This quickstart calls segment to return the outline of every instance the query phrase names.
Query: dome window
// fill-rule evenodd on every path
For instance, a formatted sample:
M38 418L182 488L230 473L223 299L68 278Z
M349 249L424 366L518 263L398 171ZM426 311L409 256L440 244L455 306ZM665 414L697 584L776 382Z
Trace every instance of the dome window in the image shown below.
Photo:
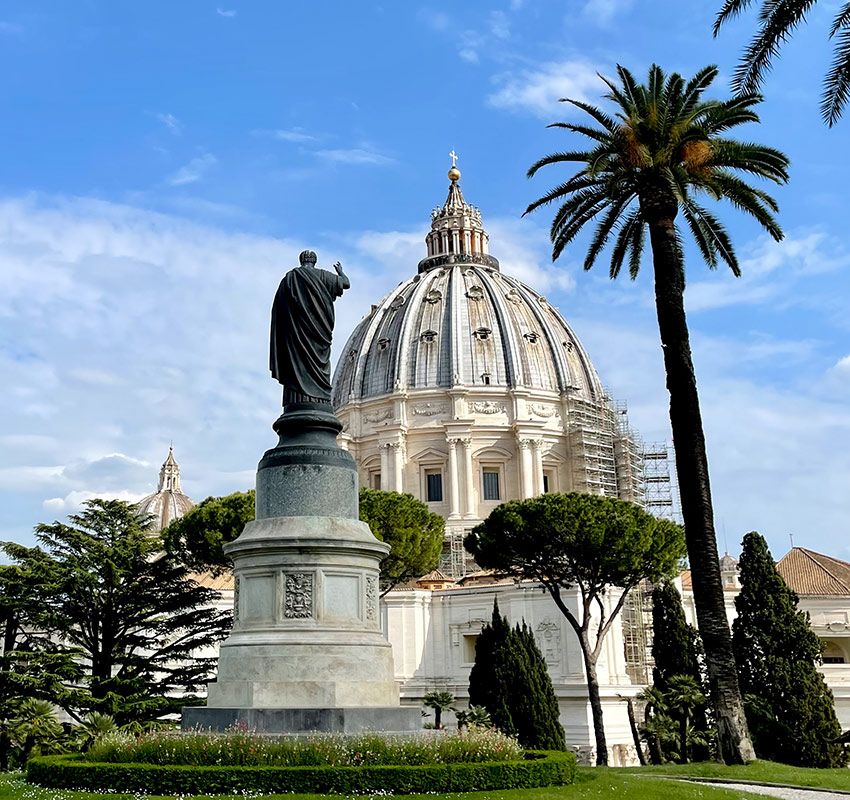
M491 329L486 327L480 327L473 332L473 336L480 341L485 341L489 339L492 333Z
M355 360L357 356L357 351L354 349L350 349L347 355L349 361L353 361Z
M474 301L478 301L484 298L484 292L481 286L477 285L473 285L466 293L467 298Z
M382 338L378 340L378 350L382 351L387 349L390 343L390 339L386 338Z
M565 341L561 344L566 348L567 352L572 352L573 348L573 343L569 341Z
M423 332L420 336L420 340L422 343L429 344L433 343L437 337L437 332L433 330L428 330Z
M489 372L486 372L481 375L481 378L482 384L486 385L490 385L491 381L491 376Z
M390 309L396 310L403 306L406 302L404 297L401 295L397 295L393 300L390 305Z
M511 289L506 295L506 299L511 302L518 305L521 304L522 300L521 296L515 289Z
M524 334L524 338L531 344L535 344L539 341L539 336L536 332L528 332Z
M442 300L442 292L436 289L432 289L432 290L428 292L425 298L425 302L432 305L437 303Z

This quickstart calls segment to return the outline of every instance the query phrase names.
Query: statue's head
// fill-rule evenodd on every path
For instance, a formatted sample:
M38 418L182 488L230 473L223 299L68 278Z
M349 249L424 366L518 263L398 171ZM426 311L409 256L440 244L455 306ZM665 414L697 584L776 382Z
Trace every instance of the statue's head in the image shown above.
M301 266L305 266L309 265L315 267L317 260L317 256L315 252L311 250L305 250L300 253L299 257L299 261Z

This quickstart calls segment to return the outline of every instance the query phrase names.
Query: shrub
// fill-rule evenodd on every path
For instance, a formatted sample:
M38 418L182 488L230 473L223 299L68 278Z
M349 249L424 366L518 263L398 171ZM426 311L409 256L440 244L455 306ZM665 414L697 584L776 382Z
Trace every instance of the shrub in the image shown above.
M572 783L574 777L576 760L572 754L561 752L527 751L523 759L497 762L465 762L413 765L279 767L275 766L205 766L91 762L78 755L32 758L27 767L27 781L47 787L101 792L120 787L121 792L142 792L155 795L184 794L222 794L247 791L265 793L393 793L397 794L458 792L515 788L531 788Z
M320 735L305 737L273 737L244 732L232 732L222 735L203 733L187 733L180 735L154 734L137 738L124 735L110 735L99 740L85 755L87 761L105 763L143 763L161 765L213 766L356 766L417 765L516 760L522 758L522 750L516 741L496 731L477 729L465 733L406 736L389 736L375 733L356 736Z

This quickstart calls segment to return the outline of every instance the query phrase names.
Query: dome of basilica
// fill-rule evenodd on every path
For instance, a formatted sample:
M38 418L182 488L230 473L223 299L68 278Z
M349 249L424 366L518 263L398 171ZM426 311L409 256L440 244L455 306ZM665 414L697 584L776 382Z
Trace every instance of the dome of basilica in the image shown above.
M343 429L339 443L350 450L357 464L361 486L413 494L446 519L446 550L440 570L456 579L473 568L463 553L463 535L504 500L529 498L550 491L586 491L646 504L641 450L622 409L610 401L584 347L559 311L539 292L510 275L490 251L490 241L479 210L465 201L459 184L460 172L453 164L446 201L432 212L425 253L414 274L374 305L356 327L341 352L334 376L332 400Z
M501 271L499 261L491 255L479 211L465 202L456 179L452 180L446 204L432 213L432 231L427 238L428 256L419 263L417 274L405 281L375 305L355 329L342 352L334 380L334 404L338 408L349 402L404 391L433 387L484 386L533 389L560 393L569 392L589 400L600 400L604 391L589 357L562 315L539 292Z
M152 530L158 532L166 528L171 522L185 514L194 507L195 503L182 491L180 479L180 468L173 455L173 448L170 447L167 457L161 468L157 492L143 498L136 506L140 514L148 514L153 516Z

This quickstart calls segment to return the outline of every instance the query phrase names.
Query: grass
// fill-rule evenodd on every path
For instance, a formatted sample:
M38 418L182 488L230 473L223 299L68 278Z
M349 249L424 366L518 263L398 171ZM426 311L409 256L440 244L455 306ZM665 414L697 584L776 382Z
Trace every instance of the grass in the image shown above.
M575 782L572 786L521 790L442 795L443 800L597 800L611 798L618 800L730 800L756 799L754 795L743 795L739 792L715 788L700 784L685 784L658 778L638 776L620 769L580 768ZM26 784L20 774L0 774L0 800L97 800L105 795L91 793L43 789ZM284 800L319 800L319 795L290 795L264 796ZM108 796L114 800L137 800L138 796L117 794ZM409 795L410 800L434 800L435 795ZM220 796L215 800L231 800L233 795ZM200 795L192 800L205 800ZM362 795L356 800L365 800Z
M739 780L784 784L802 787L809 787L850 791L850 769L845 768L827 769L804 768L766 761L757 761L744 766L727 766L714 762L706 762L684 765L666 765L654 767L630 768L628 773L687 776L728 780Z

